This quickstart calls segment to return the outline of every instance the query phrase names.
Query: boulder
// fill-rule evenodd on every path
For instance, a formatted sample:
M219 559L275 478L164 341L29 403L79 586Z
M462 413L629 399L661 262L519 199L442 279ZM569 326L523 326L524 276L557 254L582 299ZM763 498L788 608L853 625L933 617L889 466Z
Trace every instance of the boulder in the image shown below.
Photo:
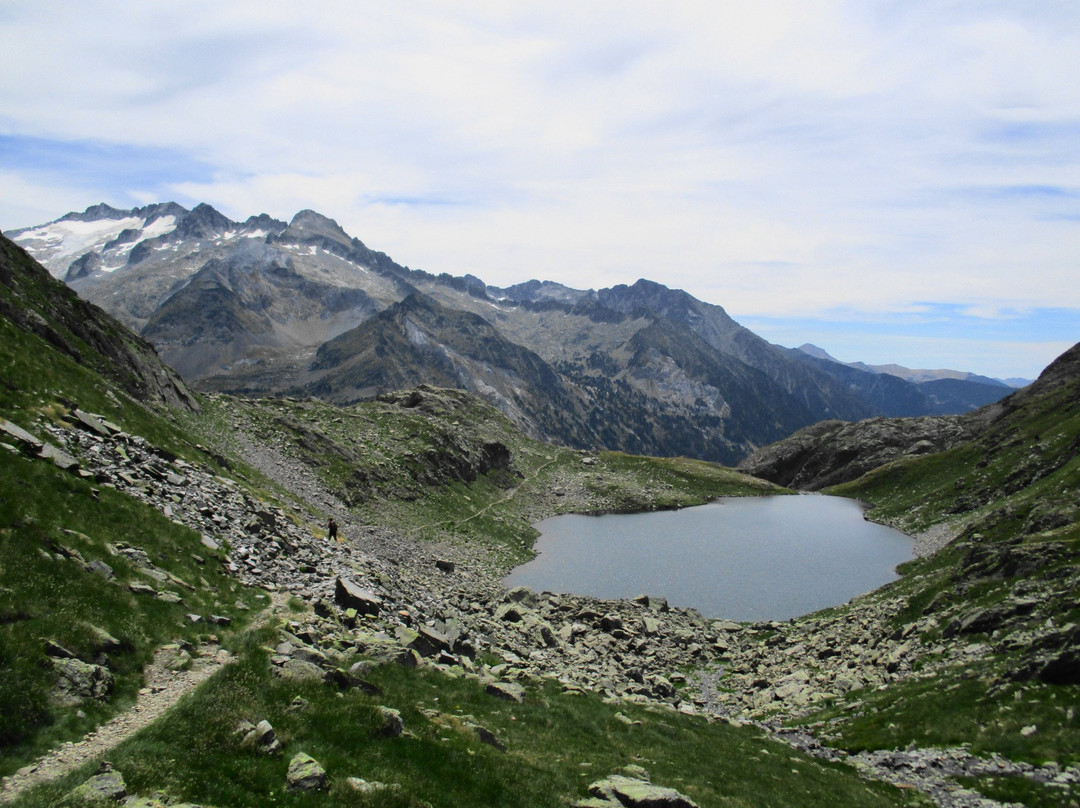
M404 729L400 711L383 706L379 706L376 708L379 725L379 733L388 737L398 737L403 733Z
M489 694L506 701L521 703L524 699L524 687L517 683L497 681L489 683L486 687L486 692Z
M118 803L127 796L126 784L121 774L108 763L104 763L96 774L70 792L69 796L72 802L92 804L106 802L114 802Z
M80 424L89 431L106 438L111 437L111 433L99 417L80 409L76 408L72 414Z
M533 606L537 601L537 596L534 590L525 586L518 586L508 591L505 597L507 601L512 602L525 604L527 606Z
M609 805L624 808L698 808L694 802L674 789L652 784L646 780L620 775L613 775L605 779L591 784L588 790L591 796L605 802Z
M306 660L291 658L283 663L280 667L275 667L274 672L280 677L288 679L324 679L324 671L317 665Z
M371 590L363 588L349 579L340 577L335 580L335 601L343 608L354 608L359 614L377 616L381 610L382 602L381 598Z
M79 461L66 452L53 445L48 443L44 443L38 454L40 458L52 460L55 466L64 471L79 468Z
M113 570L108 564L103 561L98 560L94 560L88 563L87 568L90 571L98 574L107 580L111 580L116 576Z
M52 662L57 675L57 680L51 695L54 701L60 706L72 706L87 698L104 700L112 690L114 682L112 673L102 666L85 662L76 658L68 658L62 659L54 658Z
M423 657L436 657L442 652L451 653L453 649L452 638L426 625L420 625L416 631L403 626L397 626L396 635L400 643L407 648L413 649Z
M317 761L306 753L299 753L290 760L286 777L286 790L290 792L302 792L322 790L327 787L327 775L325 771Z
M381 792L392 791L399 791L402 787L398 784L388 784L376 781L367 781L361 778L355 777L348 777L346 781L347 786L358 793L366 795L375 795Z
M521 610L510 604L502 604L496 611L494 616L496 620L503 622L518 623L522 621L523 617Z
M480 741L485 744L493 747L502 752L506 752L507 748L503 742L499 740L495 734L488 729L480 725L473 725L472 728Z
M256 726L246 721L242 722L237 728L236 733L241 736L242 745L254 747L264 753L273 755L281 752L281 745L272 726L267 720L263 719Z
M35 453L40 452L44 444L42 441L15 424L0 417L0 432L2 432L8 437L13 438L27 450Z
M121 645L120 641L103 629L95 625L87 623L86 628L91 637L95 652L108 652L117 650Z

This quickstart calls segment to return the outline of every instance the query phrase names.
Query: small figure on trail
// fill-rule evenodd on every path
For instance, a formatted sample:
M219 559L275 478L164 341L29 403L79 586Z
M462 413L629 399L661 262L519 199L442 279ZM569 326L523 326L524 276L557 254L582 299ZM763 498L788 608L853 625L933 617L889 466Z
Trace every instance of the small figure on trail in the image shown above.
M328 532L329 540L333 541L338 539L338 526L335 520L331 517L328 524Z

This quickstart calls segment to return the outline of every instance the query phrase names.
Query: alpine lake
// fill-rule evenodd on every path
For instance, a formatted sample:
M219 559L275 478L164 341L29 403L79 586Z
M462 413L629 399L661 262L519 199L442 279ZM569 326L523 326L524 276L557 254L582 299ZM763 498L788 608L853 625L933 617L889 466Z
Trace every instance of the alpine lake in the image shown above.
M864 506L855 500L819 495L722 498L709 504L679 510L597 516L561 515L537 523L536 558L514 569L503 582L509 587L525 585L539 592L570 593L606 599L628 599L644 594L666 598L672 606L692 607L706 617L746 621L784 620L841 604L897 578L895 566L912 558L913 540L902 532L864 520Z

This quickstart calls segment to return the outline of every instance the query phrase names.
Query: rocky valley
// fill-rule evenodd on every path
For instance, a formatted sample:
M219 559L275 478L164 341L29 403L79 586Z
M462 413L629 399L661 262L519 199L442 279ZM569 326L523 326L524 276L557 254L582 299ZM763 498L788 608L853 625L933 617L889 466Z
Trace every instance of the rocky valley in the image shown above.
M795 359L768 372L715 350L728 342L746 358L780 353L703 303L648 283L590 294L529 284L514 292L395 268L314 215L243 224L167 207L111 219L125 226L104 244L71 258L71 283L101 276L133 284L141 253L168 252L185 237L247 239L249 244L172 277L174 308L131 308L130 318L167 358L184 322L203 323L222 351L285 342L280 324L300 315L256 315L282 303L277 292L258 298L257 285L283 283L301 308L311 288L283 244L299 244L322 261L364 261L384 292L340 293L340 322L290 344L308 381L281 383L280 360L228 354L246 369L228 381L194 371L200 394L157 360L152 346L70 292L7 239L0 243L0 445L0 595L0 743L5 802L25 806L123 802L133 805L917 805L1071 805L1080 800L1079 633L1080 347L1059 358L1031 387L967 415L825 421L750 455L738 471L694 459L627 455L610 449L696 445L698 457L734 457L810 422L817 409L756 408L765 431L730 414L755 409L754 396L818 377ZM550 514L683 507L724 495L781 493L796 488L855 495L874 505L871 516L916 535L918 555L898 581L848 604L787 622L737 623L669 607L662 592L620 602L502 587L500 577L530 554L534 522ZM111 736L102 729L196 669L210 677L139 734ZM567 339L543 352L522 347L529 330L578 335L593 364ZM606 415L602 395L653 403ZM641 421L650 408L685 413L685 421ZM706 410L727 450L707 451ZM561 445L548 442L558 421L575 433ZM482 390L457 389L454 379L487 379ZM324 526L333 516L342 541L330 541ZM123 260L131 273L95 276ZM260 395L224 394L232 385L248 385ZM206 302L225 297L228 317ZM115 213L90 210L84 224Z

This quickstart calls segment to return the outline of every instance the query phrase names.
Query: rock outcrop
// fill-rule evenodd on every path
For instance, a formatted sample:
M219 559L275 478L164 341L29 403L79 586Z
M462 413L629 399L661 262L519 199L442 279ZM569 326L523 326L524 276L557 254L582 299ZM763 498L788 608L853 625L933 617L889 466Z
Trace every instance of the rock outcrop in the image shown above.
M981 420L962 416L927 417L916 418L872 418L852 423L838 420L823 421L800 430L784 440L758 450L738 464L738 470L790 488L813 491L856 479L871 470L899 458L930 454L948 449L974 437L981 426Z

